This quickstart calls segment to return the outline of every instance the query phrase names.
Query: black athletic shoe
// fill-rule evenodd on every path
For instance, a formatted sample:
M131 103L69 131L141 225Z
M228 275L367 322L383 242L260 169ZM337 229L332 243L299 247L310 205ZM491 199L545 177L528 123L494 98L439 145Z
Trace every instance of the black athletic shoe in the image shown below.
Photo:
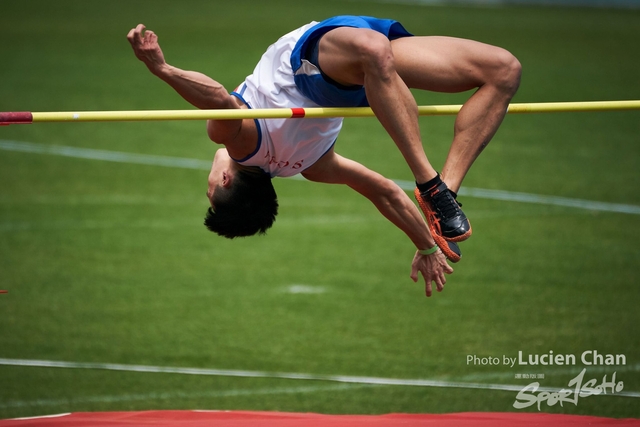
M414 194L426 218L433 237L439 236L445 240L453 242L459 242L467 239L472 235L472 230L469 222L467 218L460 208L460 204L456 200L453 195L444 182L442 182L425 192L421 192L416 188ZM444 252L443 245L439 245Z

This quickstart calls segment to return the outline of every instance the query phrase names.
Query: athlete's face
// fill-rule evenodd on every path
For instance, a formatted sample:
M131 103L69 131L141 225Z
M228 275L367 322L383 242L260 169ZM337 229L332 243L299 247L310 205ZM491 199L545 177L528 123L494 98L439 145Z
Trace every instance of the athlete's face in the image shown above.
M210 173L208 177L208 185L207 196L213 209L215 209L212 200L214 193L218 187L226 187L230 185L235 171L234 162L229 155L226 149L219 149L214 156Z

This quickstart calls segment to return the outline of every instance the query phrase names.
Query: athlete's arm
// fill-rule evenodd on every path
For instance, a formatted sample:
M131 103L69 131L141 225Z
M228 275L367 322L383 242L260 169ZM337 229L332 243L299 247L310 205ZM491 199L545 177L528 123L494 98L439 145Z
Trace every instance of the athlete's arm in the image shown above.
M359 193L368 198L385 217L405 233L419 249L427 249L436 245L423 219L416 206L402 189L392 181L354 161L344 158L331 150L317 162L303 173L304 177L312 181L327 183L345 184ZM432 294L432 281L436 283L437 288L440 292L446 282L445 273L449 274L454 271L448 264L442 252L438 251L431 255L422 255L417 252L412 262L412 270L411 277L414 281L418 281L418 272L421 272L425 280L427 297Z
M219 83L207 76L199 72L183 70L168 64L165 60L164 55L158 43L158 36L152 31L145 31L144 24L140 24L135 28L130 30L127 36L137 58L145 64L151 73L163 80L188 102L200 109L229 109L240 108L234 97ZM208 128L210 138L219 143L225 143L224 139L235 137L238 133L242 124L242 119L237 120L223 120L209 121Z

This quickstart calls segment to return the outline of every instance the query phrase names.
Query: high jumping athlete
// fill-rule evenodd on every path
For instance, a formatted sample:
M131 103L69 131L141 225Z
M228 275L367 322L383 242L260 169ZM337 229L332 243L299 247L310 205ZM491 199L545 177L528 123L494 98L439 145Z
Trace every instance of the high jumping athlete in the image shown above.
M219 83L199 72L182 70L166 62L156 34L140 24L127 35L136 56L148 67L149 71L167 83L188 102L200 109L223 109L369 106L403 155L416 180L415 196L426 220L404 191L392 181L356 162L336 153L334 145L342 125L343 118L208 120L206 129L211 140L225 147L216 151L208 179L207 197L210 204L204 223L211 231L228 238L264 233L274 222L279 203L270 179L300 174L312 181L335 184L345 184L370 200L385 217L405 233L417 248L412 263L411 279L417 281L419 272L424 276L426 296L432 295L432 281L440 292L446 282L445 275L454 272L445 260L456 262L461 258L457 243L471 236L471 226L457 201L457 192L471 165L495 134L520 83L521 67L517 59L505 49L470 40L438 36L413 36L398 21L362 16L338 16L319 22L311 22L283 36L268 48L251 74L231 94ZM440 174L430 163L423 148L419 129L417 104L408 88L450 93L476 89L456 116L453 142Z

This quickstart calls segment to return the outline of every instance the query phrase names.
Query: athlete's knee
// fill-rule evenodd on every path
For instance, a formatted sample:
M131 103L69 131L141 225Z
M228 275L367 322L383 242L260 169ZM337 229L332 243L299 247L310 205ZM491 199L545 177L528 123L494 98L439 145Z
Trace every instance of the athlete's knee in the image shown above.
M363 70L365 73L372 73L381 78L386 78L395 72L395 64L390 42L387 37L382 34L372 31L366 31L359 36L354 42L356 47L355 52L359 57Z
M512 96L513 96L519 88L522 71L522 66L518 59L512 54L506 50L500 48L493 59L494 64L492 68L492 83L498 87L499 89Z

